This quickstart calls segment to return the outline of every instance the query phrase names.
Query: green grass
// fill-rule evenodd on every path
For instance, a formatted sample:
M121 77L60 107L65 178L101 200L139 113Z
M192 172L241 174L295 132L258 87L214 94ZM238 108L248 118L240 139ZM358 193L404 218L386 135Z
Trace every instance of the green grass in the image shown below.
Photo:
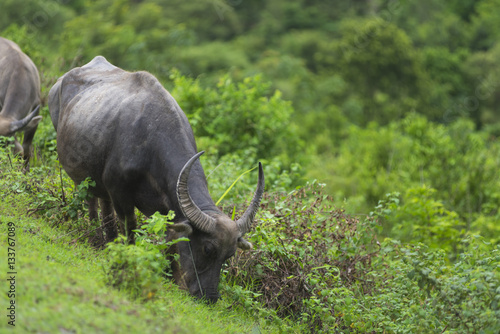
M285 328L285 322L277 325L266 323L265 319L258 319L238 306L231 307L228 301L223 300L214 306L209 306L194 300L170 281L165 281L164 288L151 300L144 302L132 299L126 292L106 286L103 267L106 260L103 252L97 251L88 246L71 242L71 235L56 228L51 228L48 220L27 216L27 196L11 193L3 196L0 205L0 246L3 254L0 258L0 268L4 278L7 274L8 221L16 224L16 315L15 328L7 324L6 310L10 302L5 293L10 289L5 281L0 285L2 290L2 322L0 326L0 333L16 332L21 333L261 333L298 332L300 329Z

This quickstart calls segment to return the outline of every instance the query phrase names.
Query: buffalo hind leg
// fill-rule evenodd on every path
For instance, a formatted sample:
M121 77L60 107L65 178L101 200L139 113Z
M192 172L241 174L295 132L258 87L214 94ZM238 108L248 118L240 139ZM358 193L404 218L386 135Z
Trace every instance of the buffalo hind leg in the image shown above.
M132 193L130 189L124 185L128 183L126 178L121 179L116 177L117 172L116 172L111 168L106 168L103 174L103 182L111 198L112 203L119 220L121 232L124 232L127 237L129 244L135 244L134 231L137 224L134 209L134 203L130 195Z
M86 199L88 206L89 220L90 222L97 221L98 221L98 198L94 197ZM96 232L96 236L92 238L89 239L89 242L93 245L97 247L103 245L103 238L102 229L103 228L99 227L95 230Z
M24 166L25 171L29 171L30 167L29 165L29 161L33 152L33 147L32 142L39 123L41 117L35 121L31 121L26 128L24 132L24 137L22 146L23 150Z

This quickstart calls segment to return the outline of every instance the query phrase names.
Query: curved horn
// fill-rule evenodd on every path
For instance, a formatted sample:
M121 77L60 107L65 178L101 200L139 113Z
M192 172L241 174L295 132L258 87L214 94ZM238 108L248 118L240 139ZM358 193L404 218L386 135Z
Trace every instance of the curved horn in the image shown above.
M20 120L15 121L10 124L10 133L14 133L20 130L29 124L30 121L37 115L39 111L40 105L38 105L32 112L22 119Z
M255 216L259 208L262 197L264 192L265 184L263 168L261 163L259 161L259 176L257 188L255 192L252 200L249 206L241 218L236 221L239 230L242 236L249 231L251 223L252 223Z
M212 231L215 225L215 219L204 213L194 202L189 194L188 185L188 180L191 168L193 164L204 152L203 150L195 155L185 164L180 173L177 184L177 195L180 207L183 213L189 220L194 227L204 232L208 233Z

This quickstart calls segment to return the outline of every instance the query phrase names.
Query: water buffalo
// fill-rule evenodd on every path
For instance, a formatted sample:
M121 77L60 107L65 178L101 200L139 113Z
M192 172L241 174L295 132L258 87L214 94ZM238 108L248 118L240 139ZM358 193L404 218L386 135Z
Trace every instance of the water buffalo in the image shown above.
M129 241L133 242L133 230L137 228L134 207L148 216L157 211L165 215L172 209L175 213L175 223L170 231L173 237L188 236L190 241L177 244L175 250L180 254L180 267L174 267L174 277L177 282L187 288L192 295L214 302L218 299L217 287L223 262L235 254L237 247L248 249L252 245L242 237L248 231L259 206L264 190L264 178L262 166L259 162L259 177L257 189L249 206L241 218L235 222L221 212L216 206L210 196L204 172L198 158L203 152L198 153L193 133L187 118L175 100L162 86L154 76L146 72L127 72L109 63L105 58L98 56L82 67L73 69L60 77L49 93L49 110L57 135L59 161L76 184L89 177L97 183L92 193L98 198L101 208L102 222L108 241L118 236L113 217L113 208L128 235ZM93 199L89 207L90 218L97 218L97 200Z
M14 137L14 153L23 155L25 162L25 167L29 169L29 159L32 153L32 141L39 122L42 117L38 116L40 104L40 80L37 68L28 56L22 52L17 44L0 36L0 136ZM16 132L24 131L24 138L22 147L15 137Z

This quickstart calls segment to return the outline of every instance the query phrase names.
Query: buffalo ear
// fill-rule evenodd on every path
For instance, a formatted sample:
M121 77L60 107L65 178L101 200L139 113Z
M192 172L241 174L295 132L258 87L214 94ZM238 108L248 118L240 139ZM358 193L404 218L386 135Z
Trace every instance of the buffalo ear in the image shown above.
M168 228L169 228L180 234L187 236L191 235L193 232L193 230L190 224L186 223L175 223L177 224L169 225L168 224Z
M252 248L253 246L252 244L243 238L241 237L239 237L237 241L237 247L243 250L248 250Z

